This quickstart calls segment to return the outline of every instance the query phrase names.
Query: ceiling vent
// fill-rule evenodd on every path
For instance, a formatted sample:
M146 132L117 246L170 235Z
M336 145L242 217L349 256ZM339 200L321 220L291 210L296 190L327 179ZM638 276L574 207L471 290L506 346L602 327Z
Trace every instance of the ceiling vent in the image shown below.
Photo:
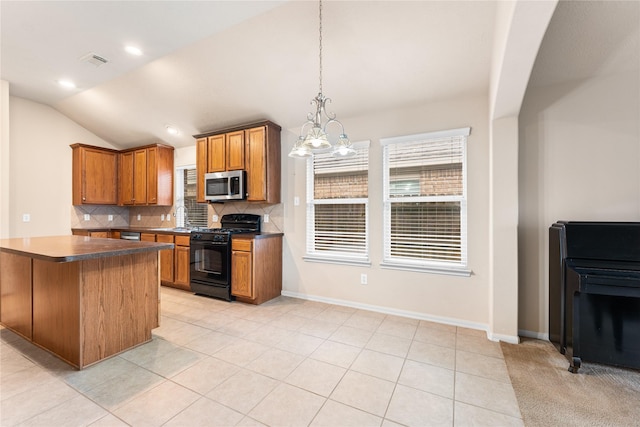
M95 53L91 52L92 53L88 53L80 58L80 61L89 63L97 67L99 67L107 63L108 61L107 59Z

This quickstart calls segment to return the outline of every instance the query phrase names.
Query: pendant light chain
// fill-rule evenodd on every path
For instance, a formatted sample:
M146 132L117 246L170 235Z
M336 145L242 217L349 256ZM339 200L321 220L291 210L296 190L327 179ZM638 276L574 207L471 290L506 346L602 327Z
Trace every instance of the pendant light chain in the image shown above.
M331 102L331 100L323 95L322 80L323 63L322 52L323 48L322 41L322 0L319 0L319 93L311 102L316 105L315 112L308 113L307 120L302 127L301 132L289 155L291 157L303 158L313 156L314 152L320 153L332 148L331 155L335 157L350 157L357 154L345 132L342 123L337 120L335 113L329 113L325 110L327 102ZM337 126L340 132L334 145L329 141L327 132L329 127L335 129ZM305 134L305 129L309 130Z
M319 93L323 94L322 93L322 61L322 0L320 0L319 3Z

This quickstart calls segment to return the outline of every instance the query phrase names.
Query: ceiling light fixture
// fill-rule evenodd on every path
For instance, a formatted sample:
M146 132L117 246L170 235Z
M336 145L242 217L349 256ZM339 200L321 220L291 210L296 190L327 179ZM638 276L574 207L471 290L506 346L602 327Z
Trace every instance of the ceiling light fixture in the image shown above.
M166 128L167 132L172 135L177 135L180 133L179 129L173 126L169 125L167 125Z
M135 46L131 45L127 45L126 47L125 45L125 51L132 55L137 56L141 56L143 53L141 49Z
M66 79L61 79L57 81L59 85L65 87L63 88L71 89L75 89L76 87L75 83L73 81Z
M326 104L332 100L324 96L322 92L322 0L319 0L319 94L310 102L316 106L316 113L308 113L307 120L302 127L300 136L292 148L289 157L300 157L302 158L312 156L314 152L326 152L333 146L332 155L336 157L348 157L356 154L355 150L344 131L342 123L337 120L335 114L326 112ZM334 146L329 141L327 130L328 126L336 124L340 127L340 133ZM309 125L311 128L304 137L304 131Z

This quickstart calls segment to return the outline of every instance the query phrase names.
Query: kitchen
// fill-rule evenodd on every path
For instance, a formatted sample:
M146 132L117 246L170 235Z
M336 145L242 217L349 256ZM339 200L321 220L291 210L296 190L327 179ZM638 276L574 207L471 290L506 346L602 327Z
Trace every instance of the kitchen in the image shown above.
M509 93L524 93L536 56L545 53L556 60L552 47L567 39L579 45L580 36L567 37L554 25L541 51L529 48L516 34L532 25L544 32L552 18L530 17L537 22L513 26L506 40L524 45L513 48L530 59L527 71L514 71L521 86L501 92L498 79L492 84L494 95L488 95L490 68L488 59L473 62L473 55L457 62L461 68L473 68L482 78L481 90L444 95L438 99L412 98L417 88L443 83L434 76L407 88L398 83L410 77L403 70L415 69L427 75L419 58L393 51L407 40L442 40L435 34L393 36L375 23L383 19L414 23L407 16L424 16L437 21L440 10L422 10L423 4L415 1L413 13L374 3L331 3L326 8L325 82L334 107L353 141L371 140L370 170L380 172L381 157L378 138L469 126L474 129L468 147L469 169L469 260L473 275L467 278L380 269L378 265L382 251L379 177L371 181L370 202L372 213L371 267L358 267L305 262L305 165L287 157L288 149L294 143L317 84L316 29L309 30L304 22L317 19L315 5L308 2L289 2L257 18L229 29L200 47L230 61L240 60L243 67L237 76L219 74L218 59L202 67L202 74L217 75L222 84L208 91L190 87L189 81L205 81L179 65L182 60L205 56L198 49L178 51L176 57L157 62L129 76L133 81L111 81L104 87L79 93L57 103L55 108L11 94L10 82L2 82L1 191L0 229L3 237L63 235L82 223L86 214L105 225L110 214L118 223L167 227L174 224L160 221L161 214L173 218L171 209L138 207L79 210L72 207L70 144L77 142L116 149L115 141L143 142L172 141L163 127L173 117L156 97L166 96L148 84L164 77L177 83L184 97L175 109L189 112L196 118L179 123L186 143L175 151L175 167L195 164L196 150L192 136L213 129L268 118L282 125L282 204L249 206L250 213L270 215L270 230L284 233L283 294L438 321L487 332L492 338L514 342L522 332L544 339L546 324L544 245L539 243L549 222L584 211L603 218L602 206L616 207L611 218L636 221L637 179L622 179L621 172L633 170L627 163L604 163L607 174L596 182L585 172L565 172L543 155L552 143L571 149L563 129L554 129L553 142L540 142L532 129L547 124L537 113L548 110L544 83L529 88L522 113L501 104ZM623 123L621 141L637 141L637 101L632 95L637 84L631 60L622 66L603 52L618 51L613 48L599 51L617 74L609 79L594 73L580 75L596 85L572 89L569 83L554 93L566 94L559 111L549 107L548 113L561 115L599 105L597 113ZM358 70L376 70L378 65L367 59L390 57L396 64L391 90L384 76L373 76L362 84L368 88L353 98L347 96L349 86L358 87L351 79L343 79L337 64L345 65L356 57ZM563 201L541 177L554 176L564 179L577 175L599 188L617 188L599 193L597 204L580 203L580 197ZM497 18L493 8L489 11L478 10L464 23L472 40L490 39L510 26ZM603 141L604 126L597 131L580 133L578 139L594 147L585 161L604 161L598 141ZM270 69L273 77L295 70L303 81L248 76L250 59ZM362 33L367 41L347 43L352 35L338 32L352 28L354 16L361 17L364 28L378 29L380 34ZM144 99L150 103L133 114L113 101L129 92L133 98L126 103L135 106ZM220 98L243 104L231 118L222 107L209 104ZM103 119L118 137L105 137L87 130ZM637 161L635 144L620 142L623 162ZM127 132L112 124L128 121L130 116L138 123ZM442 49L467 53L464 39ZM392 92L406 90L404 104L391 102ZM625 48L623 33L615 40L605 37L598 39ZM562 4L558 18L572 19L570 7ZM519 140L527 159L520 159L512 141ZM428 52L429 63L439 57L443 68L446 55ZM240 78L243 86L230 93L232 77ZM233 39L235 49L248 53L242 58L225 46ZM573 90L597 104L570 97ZM98 100L105 104L98 114L90 113ZM586 25L579 28L587 34L601 29ZM273 101L287 94L286 108ZM360 274L368 274L368 285L360 285ZM284 35L269 30L274 27L290 30ZM481 51L492 52L492 42L488 40ZM411 57L409 65L399 66L397 61ZM589 115L579 123L598 123ZM72 121L67 117L71 110L80 110ZM406 49L421 52L424 46L414 45ZM295 57L293 64L283 63L283 57ZM148 137L141 129L158 129ZM250 30L263 34L260 38L249 36ZM491 104L505 109L497 115ZM349 69L345 75L359 75L358 71ZM422 27L439 28L436 21ZM285 38L291 43L286 49L281 47ZM385 18L372 14L377 7ZM504 59L514 52L504 49ZM616 95L603 100L602 93ZM506 67L500 78L508 79ZM537 259L533 264L522 259Z

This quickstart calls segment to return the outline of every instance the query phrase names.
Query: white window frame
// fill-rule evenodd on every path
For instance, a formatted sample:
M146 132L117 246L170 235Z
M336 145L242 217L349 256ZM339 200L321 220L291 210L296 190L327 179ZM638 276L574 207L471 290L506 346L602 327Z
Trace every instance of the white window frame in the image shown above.
M314 199L315 190L314 185L315 180L314 171L314 156L307 159L306 195L307 193L306 244L306 254L303 258L305 261L364 266L371 266L369 255L369 205L368 190L366 198L346 198L324 199ZM363 204L365 212L365 243L364 254L359 254L351 252L325 251L318 251L315 247L315 206L324 204ZM355 149L367 149L367 174L369 174L369 141L360 141L352 144ZM370 177L366 180L369 184Z
M196 169L196 165L184 165L175 167L175 184L174 193L175 197L174 204L174 214L176 221L176 227L186 227L185 221L184 210L179 208L184 206L184 192L183 171L187 169ZM208 208L205 216L208 224ZM203 227L207 227L206 223ZM192 220L195 218L189 218ZM201 224L197 226L203 226Z
M383 148L383 259L380 265L384 268L463 276L471 276L471 271L468 267L467 211L467 158L466 153L467 141L471 128L463 128L381 139L380 142ZM397 144L435 141L455 137L463 137L462 148L462 194L458 196L410 196L399 198L390 198L390 179L389 150L390 146ZM406 257L391 256L391 209L393 203L419 202L448 202L453 201L460 203L460 238L461 262L449 262L425 259L413 259Z

